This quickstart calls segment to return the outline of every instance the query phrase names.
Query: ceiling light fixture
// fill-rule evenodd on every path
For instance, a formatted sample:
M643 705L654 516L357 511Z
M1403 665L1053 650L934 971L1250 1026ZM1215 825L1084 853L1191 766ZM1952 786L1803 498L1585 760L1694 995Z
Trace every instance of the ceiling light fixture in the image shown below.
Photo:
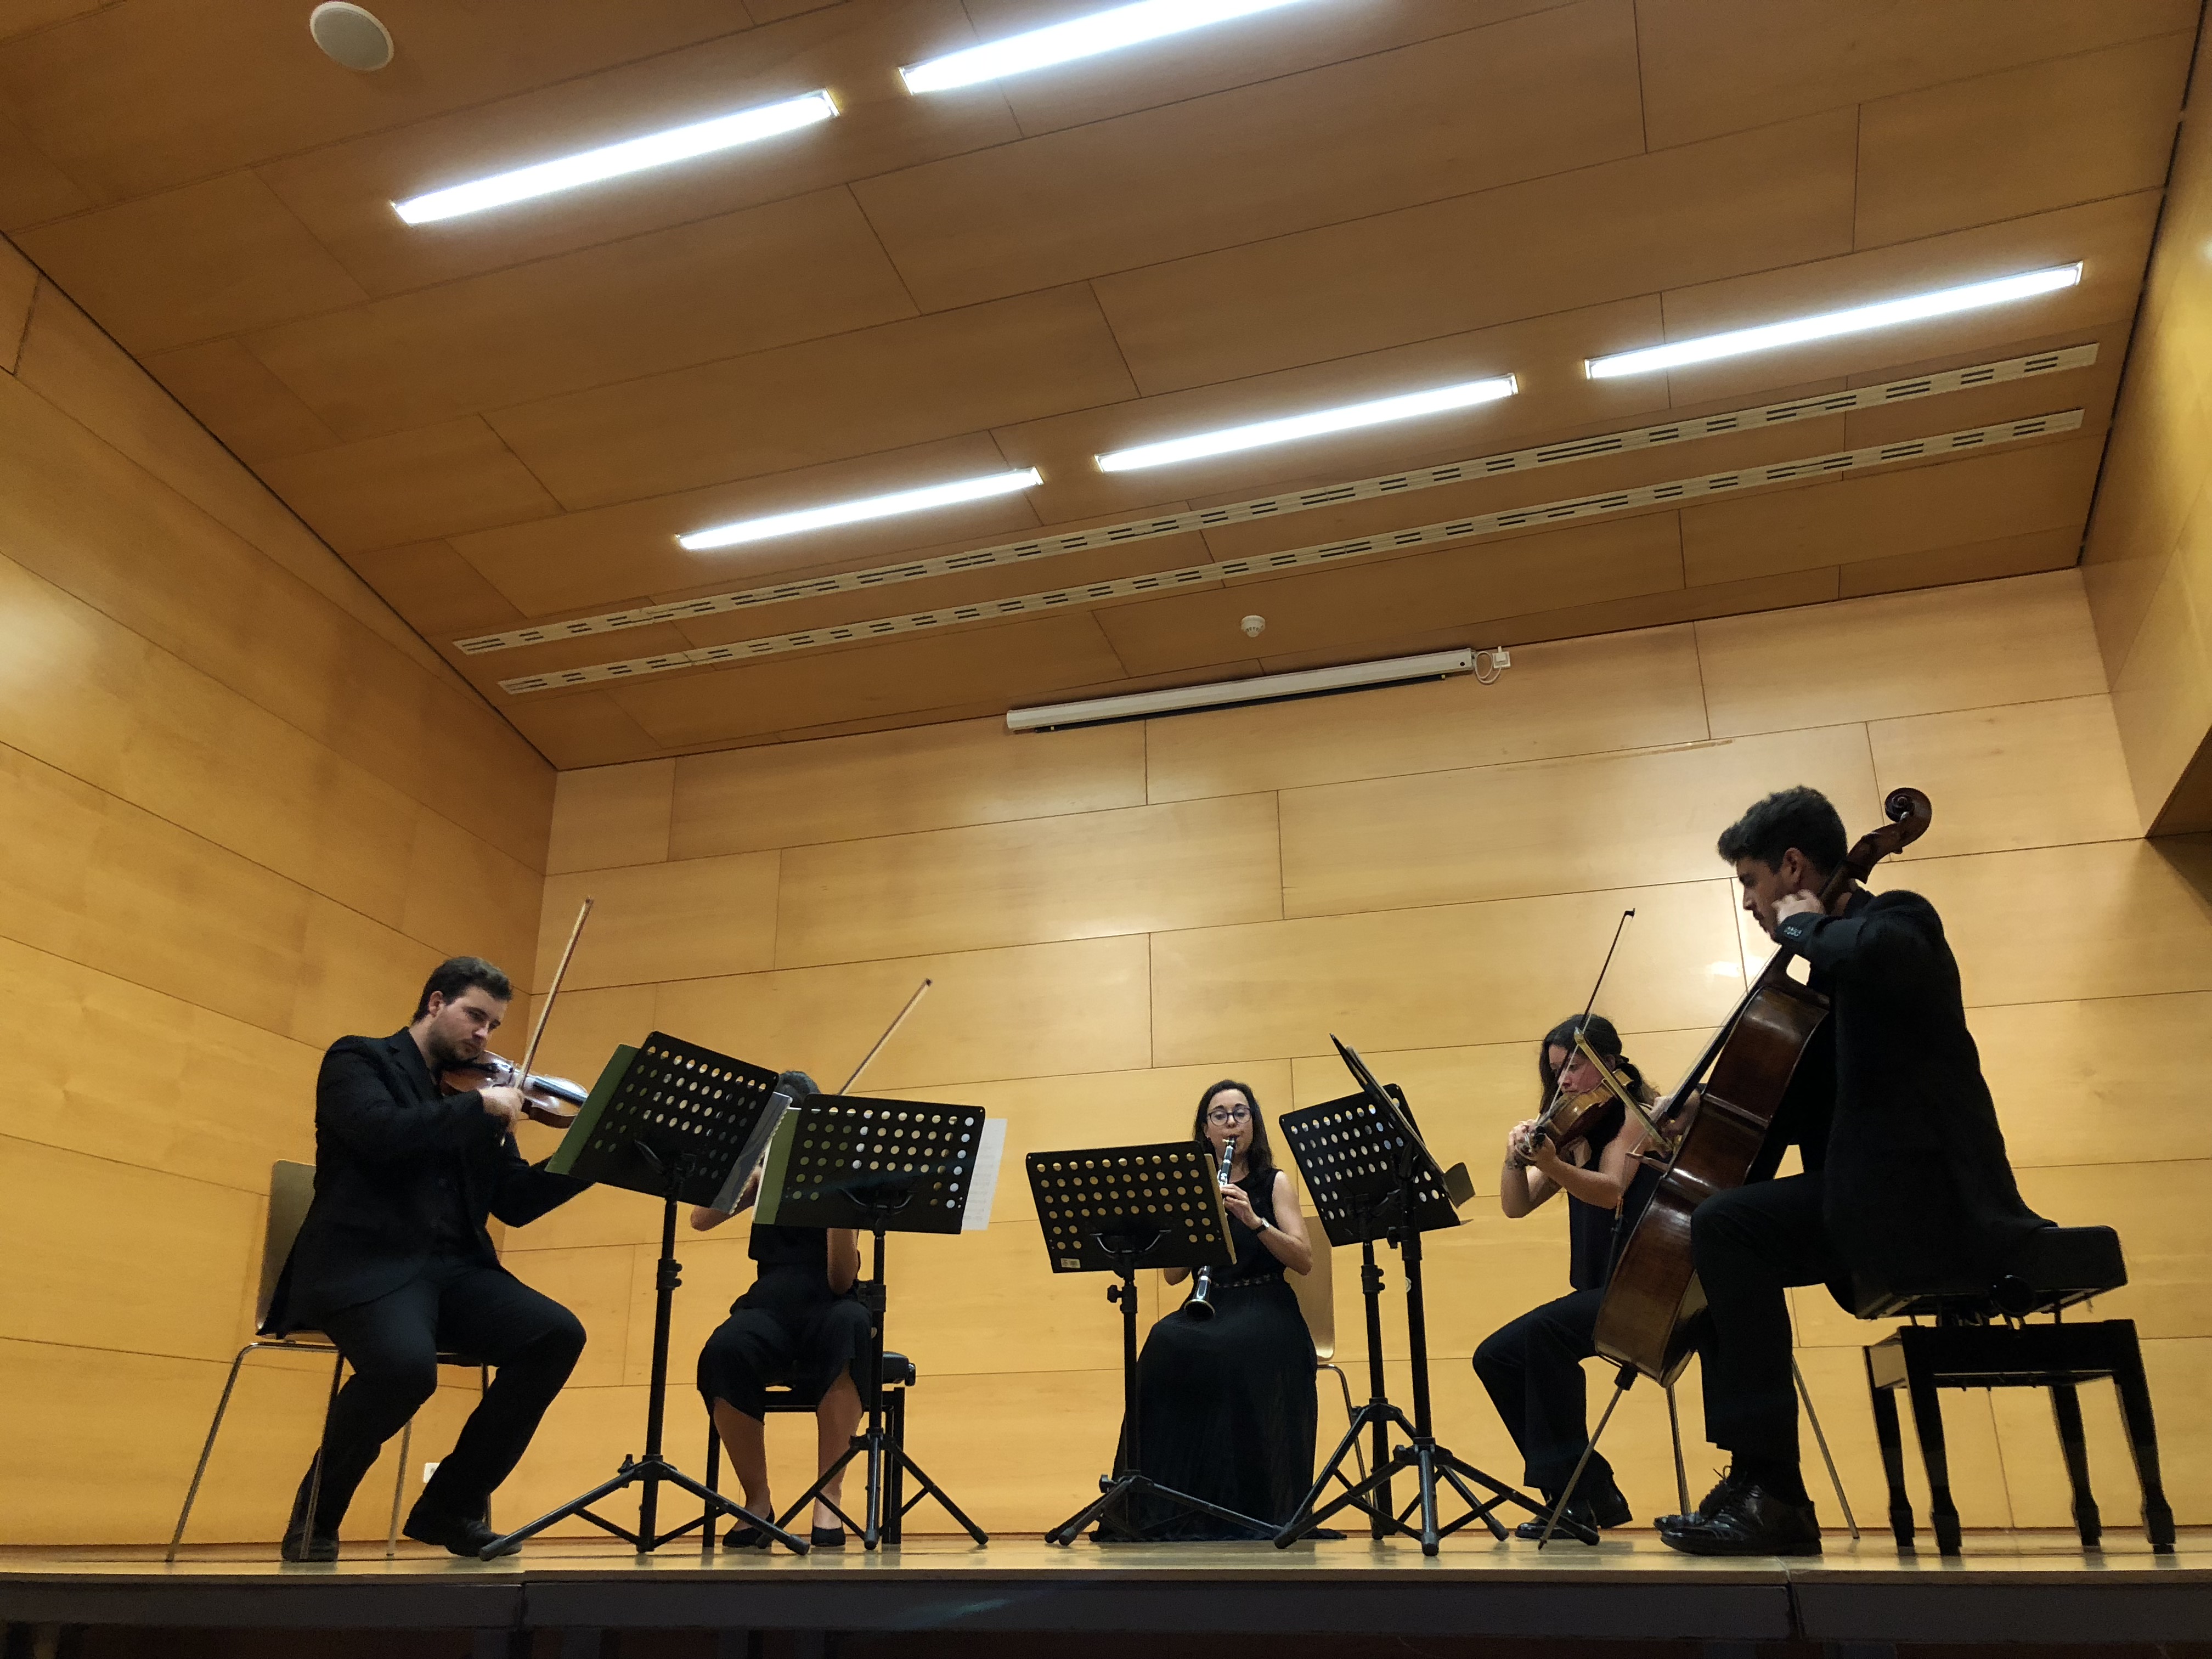
M1837 311L1585 361L1586 373L1592 379L1634 374L1887 327L2021 300L2075 285L2081 279L2083 266L2079 262Z
M1140 3L1127 4L942 56L900 70L909 93L916 94L945 90L1010 76L1299 3L1296 0L1141 0Z
M1099 469L1108 472L1139 470L1443 412L1503 398L1517 392L1516 377L1507 375L1330 409L1137 447L1095 457Z
M645 136L428 193L392 204L398 216L410 225L433 222L523 201L739 146L834 118L839 111L827 91L817 91L796 98Z
M1042 473L1032 468L969 478L938 485L719 526L678 537L679 544L690 551L709 550L823 528L916 512L1017 492L1041 483Z

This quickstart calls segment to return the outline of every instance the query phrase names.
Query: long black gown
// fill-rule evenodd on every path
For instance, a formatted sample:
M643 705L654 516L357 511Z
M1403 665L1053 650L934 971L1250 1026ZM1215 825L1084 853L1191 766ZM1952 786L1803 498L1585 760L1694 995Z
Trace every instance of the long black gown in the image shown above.
M1179 1310L1154 1324L1138 1360L1142 1472L1162 1484L1264 1522L1261 1529L1240 1528L1198 1511L1155 1501L1132 1506L1124 1525L1102 1528L1102 1539L1264 1539L1291 1517L1311 1485L1316 1425L1316 1352L1284 1266L1267 1249L1260 1232L1231 1220L1237 1255L1234 1269L1213 1274L1211 1321L1193 1320ZM1255 1171L1240 1182L1256 1216L1273 1222L1275 1169Z

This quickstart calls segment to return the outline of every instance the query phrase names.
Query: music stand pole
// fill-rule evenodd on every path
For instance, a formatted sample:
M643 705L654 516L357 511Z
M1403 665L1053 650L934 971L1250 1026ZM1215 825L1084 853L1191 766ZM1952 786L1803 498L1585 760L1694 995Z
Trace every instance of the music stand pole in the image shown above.
M980 1546L988 1544L988 1537L885 1430L883 1381L887 1299L885 1230L890 1214L903 1206L869 1206L867 1230L872 1235L872 1270L860 1287L860 1298L870 1316L866 1430L853 1438L846 1450L779 1519L779 1525L789 1528L805 1508L820 1500L849 1528L860 1534L866 1550L900 1544L903 1515L927 1497L933 1497ZM866 1457L864 1522L859 1523L823 1494L855 1457ZM921 1488L910 1500L904 1497L904 1480L910 1474Z

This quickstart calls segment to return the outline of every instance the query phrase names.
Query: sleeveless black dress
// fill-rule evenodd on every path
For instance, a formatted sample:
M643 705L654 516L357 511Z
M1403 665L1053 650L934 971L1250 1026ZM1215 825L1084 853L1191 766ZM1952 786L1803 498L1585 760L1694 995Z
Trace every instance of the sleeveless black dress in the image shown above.
M1234 1269L1213 1274L1211 1321L1194 1320L1178 1310L1153 1325L1139 1358L1140 1468L1152 1480L1263 1522L1261 1529L1243 1529L1178 1505L1154 1502L1131 1506L1129 1527L1103 1528L1102 1539L1200 1540L1266 1538L1292 1516L1311 1485L1316 1429L1316 1352L1285 1269L1254 1230L1231 1220L1237 1255ZM1275 1169L1249 1174L1240 1184L1257 1216L1273 1222Z
M763 1414L766 1386L789 1386L796 1404L816 1407L842 1370L852 1373L857 1382L871 1336L868 1313L854 1291L834 1291L828 1278L828 1234L823 1229L755 1224L748 1252L757 1265L756 1281L732 1305L729 1316L709 1338L698 1358L698 1385L710 1411L718 1398L757 1419Z

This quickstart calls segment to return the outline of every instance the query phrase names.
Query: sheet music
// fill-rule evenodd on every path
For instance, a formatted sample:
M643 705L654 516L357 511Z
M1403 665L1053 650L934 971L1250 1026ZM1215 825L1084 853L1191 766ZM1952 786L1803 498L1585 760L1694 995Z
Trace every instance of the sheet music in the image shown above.
M1002 1157L1007 1121L1001 1119L986 1119L974 1161L970 1185L962 1223L962 1231L982 1231L988 1227Z

